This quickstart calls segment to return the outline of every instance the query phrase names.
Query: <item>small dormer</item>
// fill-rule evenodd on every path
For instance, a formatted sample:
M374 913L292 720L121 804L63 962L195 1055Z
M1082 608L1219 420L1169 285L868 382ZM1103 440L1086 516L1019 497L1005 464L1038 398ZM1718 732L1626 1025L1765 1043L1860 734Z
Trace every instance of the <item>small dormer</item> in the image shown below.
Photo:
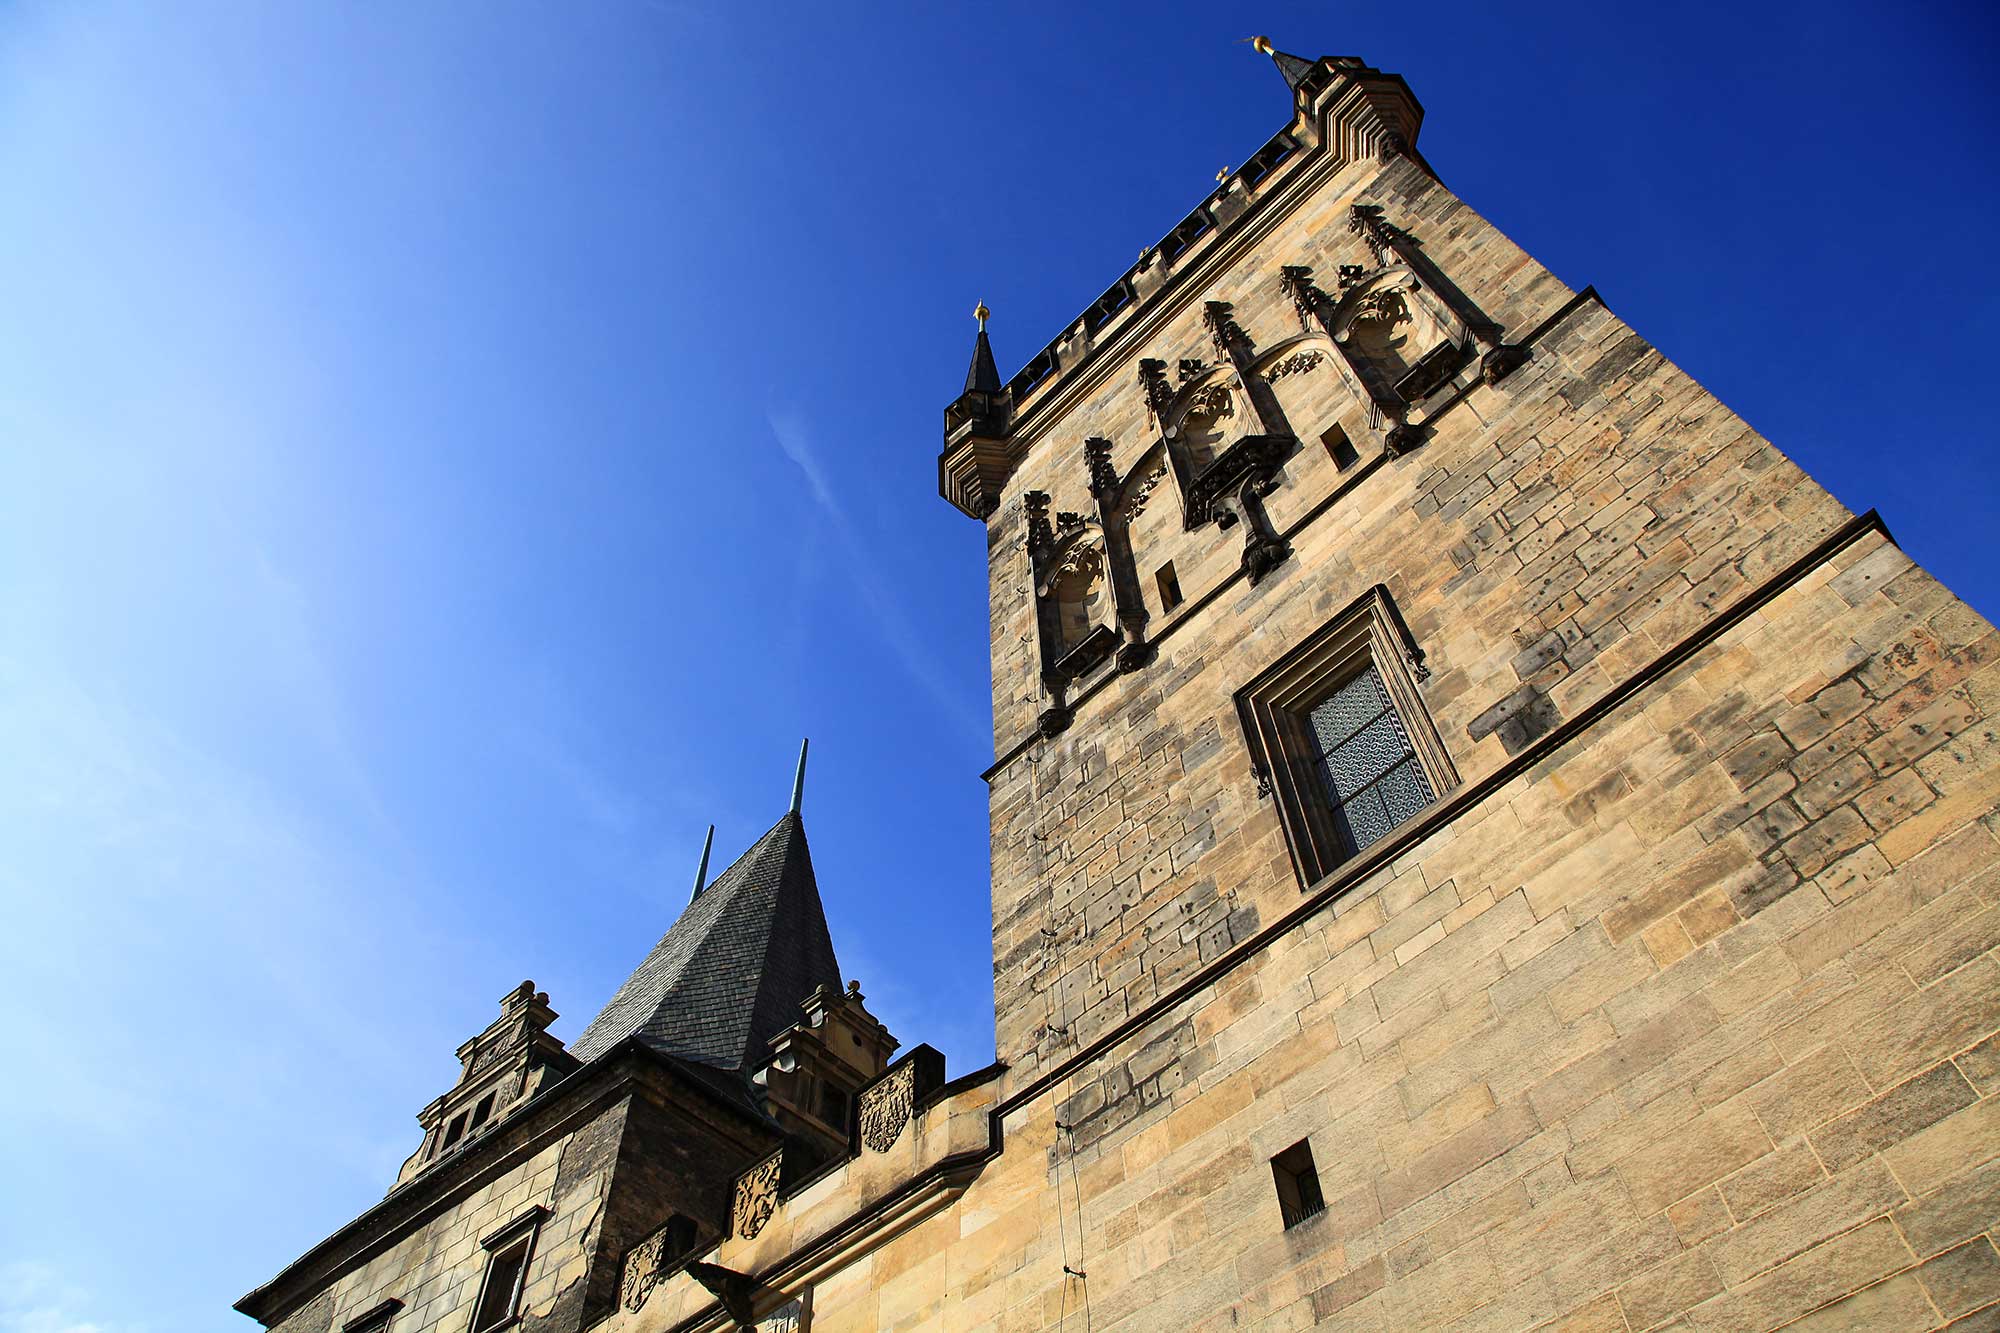
M850 1146L855 1099L860 1090L882 1073L900 1042L865 1008L858 983L851 983L845 993L822 985L802 1003L803 1021L779 1033L771 1042L772 1057L754 1078L765 1090L769 1111L787 1131L818 1141L833 1155L844 1155Z
M536 990L533 981L525 981L501 1000L501 1015L489 1027L457 1048L462 1070L453 1089L427 1106L418 1117L424 1132L423 1144L399 1171L399 1185L438 1160L479 1138L548 1084L577 1068L579 1063L546 1028L559 1016L549 1006L547 994Z

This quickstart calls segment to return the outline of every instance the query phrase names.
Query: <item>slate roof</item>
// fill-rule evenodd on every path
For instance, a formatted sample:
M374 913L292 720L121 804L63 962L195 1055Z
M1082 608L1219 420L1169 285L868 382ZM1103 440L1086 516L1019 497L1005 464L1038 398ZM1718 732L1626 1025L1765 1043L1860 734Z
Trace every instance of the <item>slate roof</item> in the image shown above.
M662 1055L745 1076L768 1056L771 1037L802 1020L801 1003L816 987L842 985L799 814L789 812L695 898L568 1050L587 1062L632 1036Z
M1318 62L1308 60L1281 51L1273 50L1271 57L1295 95L1317 70Z
M969 367L965 385L965 392L1000 393L1003 387L987 334L983 328L978 332L973 359Z

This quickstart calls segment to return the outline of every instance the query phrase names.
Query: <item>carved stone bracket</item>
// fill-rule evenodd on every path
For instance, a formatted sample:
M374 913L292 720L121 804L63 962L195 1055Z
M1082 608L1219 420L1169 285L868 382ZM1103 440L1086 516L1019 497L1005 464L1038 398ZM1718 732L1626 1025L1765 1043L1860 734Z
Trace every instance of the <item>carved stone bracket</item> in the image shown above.
M741 1176L736 1185L732 1215L736 1235L751 1240L759 1234L777 1207L783 1154L781 1149Z
M859 1110L860 1138L869 1151L885 1154L893 1146L910 1120L914 1102L915 1066L905 1062L863 1092Z

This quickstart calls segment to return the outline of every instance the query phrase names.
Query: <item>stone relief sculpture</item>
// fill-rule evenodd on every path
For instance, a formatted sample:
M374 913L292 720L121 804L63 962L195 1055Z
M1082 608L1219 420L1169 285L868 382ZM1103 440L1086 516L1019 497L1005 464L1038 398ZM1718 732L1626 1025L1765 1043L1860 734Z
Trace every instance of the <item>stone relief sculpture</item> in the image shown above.
M745 1239L752 1239L759 1234L775 1210L778 1200L782 1153L781 1149L738 1179L736 1187L733 1211L733 1221L736 1234Z
M904 1063L863 1092L859 1112L860 1136L864 1145L873 1152L885 1153L892 1147L909 1121L913 1109L914 1065Z

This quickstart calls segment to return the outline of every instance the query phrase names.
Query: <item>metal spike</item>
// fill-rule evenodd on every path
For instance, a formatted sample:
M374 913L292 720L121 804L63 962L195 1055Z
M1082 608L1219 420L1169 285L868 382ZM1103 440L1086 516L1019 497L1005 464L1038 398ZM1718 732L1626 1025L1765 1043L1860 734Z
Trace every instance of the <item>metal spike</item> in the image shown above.
M708 828L695 879L691 900L698 897L705 887L707 872L715 827L712 823Z
M801 813L802 797L809 737L802 740L790 809L793 814Z

